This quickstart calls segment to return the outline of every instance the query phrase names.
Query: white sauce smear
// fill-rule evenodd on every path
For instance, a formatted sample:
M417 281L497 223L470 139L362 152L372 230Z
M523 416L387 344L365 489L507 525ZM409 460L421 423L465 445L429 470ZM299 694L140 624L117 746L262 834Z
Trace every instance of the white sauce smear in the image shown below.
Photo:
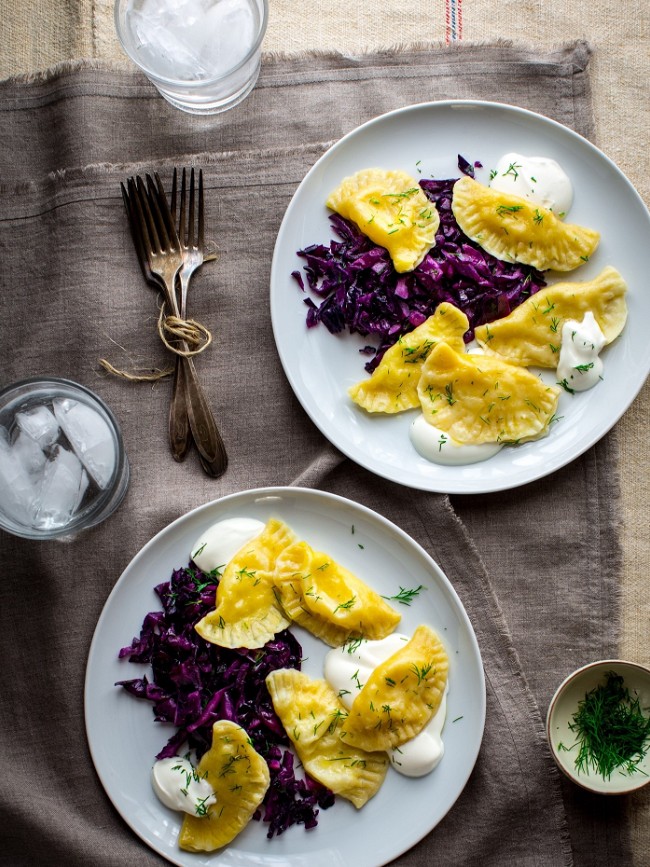
M331 687L339 694L341 702L349 710L355 697L374 669L399 650L410 640L408 636L398 633L394 633L381 640L374 641L364 640L346 644L328 652L325 658L324 674ZM438 765L444 754L444 746L441 735L446 716L446 689L439 708L427 727L417 736L403 745L387 752L395 771L410 777L418 777L429 773Z
M476 463L489 459L503 447L500 443L464 444L456 441L447 433L430 424L421 413L414 420L411 424L409 433L412 444L420 455L431 462L447 465L460 465Z
M489 186L496 191L519 196L553 211L557 217L563 217L570 209L573 199L573 188L569 178L561 167L555 160L544 157L530 157L515 153L506 153L498 162L494 170L494 175L489 182Z
M191 815L204 815L209 806L217 803L214 790L205 778L201 778L188 758L176 756L157 761L152 768L152 784L155 794L164 805L173 810L187 813Z
M568 320L563 324L561 349L557 371L558 381L575 391L584 391L596 385L602 379L603 363L598 355L606 342L605 338L592 313L588 311L582 321Z
M210 572L215 569L224 567L246 543L250 541L263 531L265 524L259 520L241 517L234 517L217 522L201 534L191 549L191 555L193 560L200 569L205 572Z

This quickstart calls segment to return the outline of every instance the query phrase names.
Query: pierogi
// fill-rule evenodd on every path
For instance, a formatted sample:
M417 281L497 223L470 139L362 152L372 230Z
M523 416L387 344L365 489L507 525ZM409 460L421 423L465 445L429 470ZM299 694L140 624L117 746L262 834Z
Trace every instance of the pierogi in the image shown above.
M387 249L397 273L411 271L421 262L428 251L434 245L440 220L436 207L427 197L418 184L407 172L370 167L343 180L327 199L326 203L328 207L356 224L361 231L375 243Z
M518 196L493 190L468 177L463 177L456 182L453 189L452 209L457 222L463 232L490 254L503 261L524 263L543 271L548 270L571 271L587 261L598 245L601 236L596 230L562 222L552 211Z

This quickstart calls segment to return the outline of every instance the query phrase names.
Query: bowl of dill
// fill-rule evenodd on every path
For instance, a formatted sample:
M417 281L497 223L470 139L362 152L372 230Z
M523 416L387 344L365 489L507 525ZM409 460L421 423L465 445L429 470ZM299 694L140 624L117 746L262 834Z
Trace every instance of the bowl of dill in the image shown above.
M547 737L554 758L559 768L573 781L587 790L602 794L627 794L650 783L650 669L637 663L619 660L600 660L581 667L566 678L558 688L549 705L546 724Z

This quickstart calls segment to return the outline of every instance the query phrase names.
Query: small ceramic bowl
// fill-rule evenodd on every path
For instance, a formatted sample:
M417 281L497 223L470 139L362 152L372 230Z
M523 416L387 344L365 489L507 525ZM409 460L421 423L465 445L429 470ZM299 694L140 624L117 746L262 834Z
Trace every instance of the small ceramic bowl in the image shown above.
M650 707L650 669L636 663L619 660L602 660L588 664L569 675L558 688L549 705L546 724L547 735L552 754L560 770L575 783L592 792L603 794L628 794L650 783L650 752L640 761L637 772L629 773L623 770L615 770L607 780L594 769L577 771L575 763L578 748L570 748L576 741L576 734L568 728L580 703L591 690L604 683L606 672L613 671L622 676L632 696L639 698L641 708L647 714Z

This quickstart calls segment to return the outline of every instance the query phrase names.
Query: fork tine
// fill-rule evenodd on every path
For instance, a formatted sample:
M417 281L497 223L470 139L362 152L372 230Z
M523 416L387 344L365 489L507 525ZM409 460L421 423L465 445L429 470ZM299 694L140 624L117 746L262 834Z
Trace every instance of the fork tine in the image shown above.
M135 193L129 195L123 183L120 184L124 203L127 214L132 235L138 256L141 260L148 259L142 236L141 228L138 222L138 217L135 208Z
M204 251L205 247L204 226L204 198L203 177L202 168L199 171L199 183L198 206L198 246L201 251Z
M157 188L151 176L147 173L146 178L147 185L145 190L143 183L143 194L147 201L157 234L160 252L165 252L171 248L170 237L169 238L168 228L162 208Z
M120 184L123 200L127 214L131 233L138 259L144 275L147 280L151 282L152 278L152 274L149 267L149 261L135 211L135 207L133 197L130 197L123 183Z
M139 236L146 254L148 263L151 264L150 257L152 251L155 251L155 243L150 230L149 221L151 216L145 208L143 204L143 198L139 187L142 183L140 177L128 179L128 185L129 199L132 204L132 210L134 221L137 227Z
M194 169L192 166L190 177L189 215L188 238L188 244L194 244L194 225L195 221L194 217L195 205L195 174Z
M121 182L120 185L123 201L129 222L129 226L138 255L139 255L142 248L142 241L139 230L134 218L133 210L133 206L123 182Z
M182 172L181 191L180 215L179 222L179 238L182 244L187 243L186 220L186 170L184 167Z
M134 184L136 209L144 243L147 249L155 253L160 253L162 249L157 229L147 193L144 183L141 177L137 176Z
M155 186L148 175L148 184L150 181L150 196L155 206L156 214L161 219L161 228L166 250L176 250L180 252L180 245L177 230L172 217L164 188L158 174L154 172Z
M176 219L177 193L177 169L174 167L173 174L171 196L170 207L170 211L172 216L172 220L175 221Z

